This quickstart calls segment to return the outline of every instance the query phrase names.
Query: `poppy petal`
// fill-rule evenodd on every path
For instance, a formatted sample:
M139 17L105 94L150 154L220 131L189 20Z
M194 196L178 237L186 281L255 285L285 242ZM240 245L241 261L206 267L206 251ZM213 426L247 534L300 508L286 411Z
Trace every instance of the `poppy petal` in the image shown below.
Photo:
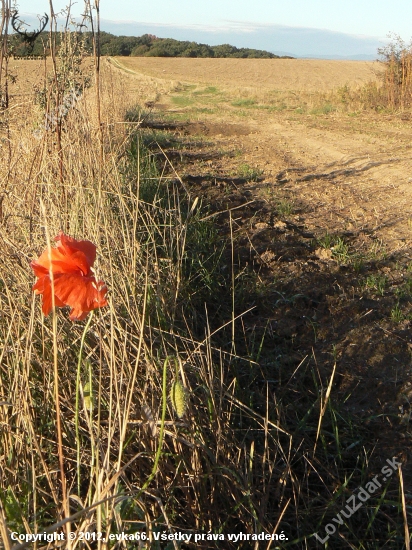
M50 312L52 308L53 303L52 294L52 287L49 275L40 278L33 287L33 290L38 294L42 294L42 310L44 315L47 316ZM54 303L56 307L64 307L65 305L55 294L54 299Z
M38 264L38 262L36 261L32 261L30 264L34 272L36 277L42 277L48 274L49 274L49 270L45 267L42 265Z
M94 244L87 240L80 241L75 239L60 232L58 236L54 239L57 241L57 248L62 251L68 255L72 255L78 252L82 252L86 258L89 267L92 267L95 261L96 257L96 247Z
M42 310L45 315L49 314L53 305L60 307L67 306L71 307L70 320L83 320L90 311L107 305L106 294L107 288L102 281L97 282L92 272L91 268L96 258L96 246L88 240L79 241L60 232L56 238L57 244L56 248L46 249L37 260L32 261L30 265L38 279L33 288L36 294L42 294Z
M49 272L51 266L54 262L59 261L64 261L65 257L57 248L51 248L50 250L46 249L40 256L39 258L31 263L33 269L37 268L39 269L41 268Z
M60 301L72 308L71 316L78 318L86 311L86 314L96 308L106 306L107 302L105 296L107 289L101 282L97 283L95 277L86 277L72 273L67 274L63 274L56 279L54 285L55 294Z
M60 273L75 272L79 272L79 270L85 275L91 275L90 266L84 253L80 251L76 251L70 255L61 254L59 250L55 249L51 249L52 254L49 254L47 250L40 256L38 260L32 262L31 265L36 275L39 276L38 273L48 273L50 269L56 274Z

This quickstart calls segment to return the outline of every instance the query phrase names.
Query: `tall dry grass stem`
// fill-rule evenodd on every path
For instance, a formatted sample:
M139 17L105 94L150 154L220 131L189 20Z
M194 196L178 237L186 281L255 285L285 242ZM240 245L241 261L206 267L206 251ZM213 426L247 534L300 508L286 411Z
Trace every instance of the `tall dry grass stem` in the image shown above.
M46 211L43 201L40 198L40 205L44 222L49 264L50 264L49 274L51 285L52 317L53 356L54 380L54 393L56 414L57 446L58 454L61 485L62 503L65 518L69 518L70 514L67 487L65 465L65 459L63 449L63 441L61 423L61 409L60 404L59 373L57 323L57 316L55 304L54 277L52 266L52 250ZM68 523L66 529L68 548L70 550L71 546L71 540L69 534L71 530L70 522Z
M80 460L80 450L81 444L79 432L79 401L80 389L81 369L83 357L83 352L85 340L87 333L93 318L93 310L89 315L82 334L78 356L76 380L76 389L75 412L75 430L76 434L77 454L77 479L78 495L80 496L81 477Z

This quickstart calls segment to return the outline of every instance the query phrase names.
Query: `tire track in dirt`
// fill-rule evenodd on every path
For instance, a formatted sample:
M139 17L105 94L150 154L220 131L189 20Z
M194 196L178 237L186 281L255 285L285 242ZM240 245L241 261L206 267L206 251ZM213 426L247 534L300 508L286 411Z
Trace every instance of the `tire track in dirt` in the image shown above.
M322 227L329 232L364 231L386 243L392 251L412 246L412 168L411 131L409 121L394 117L387 117L370 113L354 118L337 114L322 116L301 116L288 112L263 112L257 109L248 109L247 116L240 120L229 103L221 106L217 114L196 115L196 127L190 132L216 139L216 147L226 147L241 152L237 159L238 164L244 162L264 172L264 181L254 187L254 192L259 194L259 189L271 189L276 196L285 188L297 202L304 203L308 214L305 221L309 229L321 231ZM173 91L169 80L154 77L128 69L132 74L124 73L124 77L132 82L134 87L140 80L146 96L151 99L155 96L163 111L177 113L175 106L171 104L170 95ZM228 162L228 169L236 170L235 162ZM127 70L116 62L116 71ZM276 177L281 171L288 175L282 178ZM182 112L189 116L190 108L185 108ZM298 167L300 172L293 172Z
M386 132L382 132L380 138L370 137L367 123L364 132L348 133L337 120L334 130L307 127L298 121L258 121L252 120L250 124L251 133L241 141L246 159L265 170L266 184L275 176L274 186L278 188L285 187L299 200L305 202L311 214L307 219L308 229L320 229L325 223L325 219L337 217L336 224L328 223L328 232L363 231L385 242L392 251L412 246L411 222L412 216L412 160L410 146L394 143L393 128L389 125Z

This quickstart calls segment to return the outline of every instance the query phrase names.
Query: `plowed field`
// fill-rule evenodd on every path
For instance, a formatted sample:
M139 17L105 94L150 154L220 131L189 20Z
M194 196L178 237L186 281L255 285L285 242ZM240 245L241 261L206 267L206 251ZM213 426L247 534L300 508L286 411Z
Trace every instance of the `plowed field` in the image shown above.
M316 60L312 59L206 59L131 57L129 58L117 58L118 62L129 69L136 71L158 78L189 82L202 83L245 88L257 88L284 90L324 91L346 85L360 85L368 81L376 79L376 74L381 71L381 65L377 62Z

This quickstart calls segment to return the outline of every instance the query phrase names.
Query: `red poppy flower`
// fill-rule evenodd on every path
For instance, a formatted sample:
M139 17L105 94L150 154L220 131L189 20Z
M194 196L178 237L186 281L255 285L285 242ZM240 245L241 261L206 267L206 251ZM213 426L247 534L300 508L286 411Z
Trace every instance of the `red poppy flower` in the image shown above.
M79 241L60 232L56 239L57 247L50 250L46 249L41 256L30 264L38 280L33 287L34 293L42 295L42 310L44 315L48 315L52 308L52 285L50 273L53 277L54 301L56 307L71 306L70 320L83 320L90 311L107 305L106 294L107 288L102 281L96 282L92 269L96 256L96 246L89 241Z

